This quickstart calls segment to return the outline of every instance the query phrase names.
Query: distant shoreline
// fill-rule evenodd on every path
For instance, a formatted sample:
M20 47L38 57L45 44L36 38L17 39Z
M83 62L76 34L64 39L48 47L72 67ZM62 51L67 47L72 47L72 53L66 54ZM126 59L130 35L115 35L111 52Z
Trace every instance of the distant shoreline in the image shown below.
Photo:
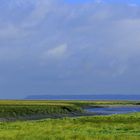
M131 94L127 95L128 94L124 95L116 94L115 95L109 94L91 95L82 95L78 94L80 95L32 95L28 96L25 98L23 99L28 100L96 100L94 101L99 100L105 100L103 101L109 100L113 100L113 101L117 100L132 101L139 101L140 99L140 95L129 95Z

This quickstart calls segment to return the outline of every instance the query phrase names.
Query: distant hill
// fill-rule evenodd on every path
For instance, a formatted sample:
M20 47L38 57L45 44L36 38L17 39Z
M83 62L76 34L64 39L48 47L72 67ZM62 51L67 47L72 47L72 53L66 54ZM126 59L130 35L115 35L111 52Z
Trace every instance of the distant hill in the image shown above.
M34 95L28 96L24 99L31 100L140 100L140 95L113 95L106 94L102 95Z

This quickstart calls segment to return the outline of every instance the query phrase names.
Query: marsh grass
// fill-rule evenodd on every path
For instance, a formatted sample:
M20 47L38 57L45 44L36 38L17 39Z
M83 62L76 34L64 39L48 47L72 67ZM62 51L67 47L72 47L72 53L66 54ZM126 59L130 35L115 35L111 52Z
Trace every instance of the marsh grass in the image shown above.
M6 123L2 122L0 124L0 139L5 140L58 140L139 140L140 138L140 113L135 113L137 114L124 115L102 116L89 117L71 118L55 119L54 121L53 119L34 121L29 121L9 122Z
M11 106L7 105L0 105L0 118L11 118L9 117L15 118L27 116L41 115L58 114L65 114L74 113L78 113L82 112L81 108L78 107L73 105L74 106L70 105L71 106L65 105L66 106L60 105L9 105Z

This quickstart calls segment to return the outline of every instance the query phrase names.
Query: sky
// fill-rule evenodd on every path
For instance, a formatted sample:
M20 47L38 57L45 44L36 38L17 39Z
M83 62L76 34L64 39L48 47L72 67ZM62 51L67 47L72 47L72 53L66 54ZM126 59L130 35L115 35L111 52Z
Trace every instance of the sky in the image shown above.
M131 95L140 94L140 0L58 0L0 0L0 99L20 99L30 95L61 94L133 94Z

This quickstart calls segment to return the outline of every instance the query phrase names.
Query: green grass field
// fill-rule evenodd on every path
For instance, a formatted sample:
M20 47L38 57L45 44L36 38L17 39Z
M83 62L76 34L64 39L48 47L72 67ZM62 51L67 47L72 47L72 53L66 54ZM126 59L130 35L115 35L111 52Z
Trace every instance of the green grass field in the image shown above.
M38 120L24 121L17 120L12 122L7 121L5 122L0 121L0 140L140 140L140 113L135 113L133 114L120 115L102 116L79 117L69 118L49 119ZM108 102L98 101L97 102L93 101L88 102L86 101L71 101L67 102L63 101L0 101L0 110L1 118L5 116L9 118L11 114L14 117L25 115L33 115L42 113L45 114L55 114L53 113L66 114L72 112L82 112L81 106L94 105L122 105L131 105L138 104L135 102L125 102L121 101L117 102L109 101ZM14 116L12 112L16 112ZM7 113L11 111L9 114Z

